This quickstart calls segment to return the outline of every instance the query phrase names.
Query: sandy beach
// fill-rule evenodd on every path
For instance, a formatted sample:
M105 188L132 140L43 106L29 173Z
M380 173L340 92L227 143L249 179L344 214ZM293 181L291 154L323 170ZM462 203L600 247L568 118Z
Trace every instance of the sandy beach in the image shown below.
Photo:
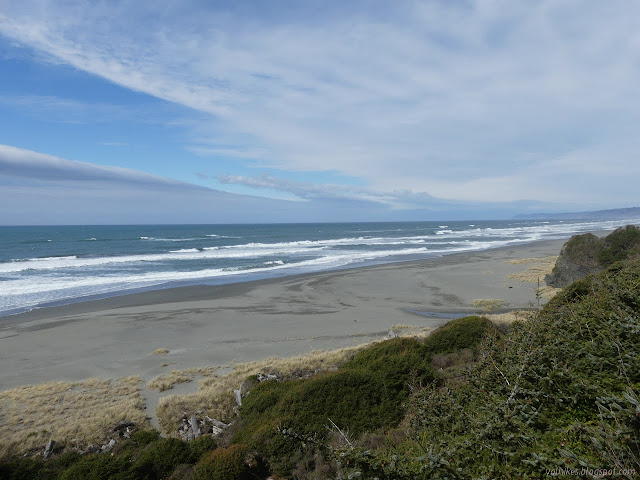
M527 265L509 263L510 260L557 255L565 240L552 240L472 253L454 254L439 258L217 286L198 286L160 290L37 310L28 313L0 318L0 390L54 380L78 380L92 377L115 378L126 375L141 375L145 381L174 369L206 366L227 367L235 363L259 360L276 355L283 357L302 354L318 349L331 349L358 344L385 337L393 325L404 324L434 327L446 321L450 314L471 314L479 311L473 304L473 299L503 299L507 309L529 308L535 301L535 284L507 278L511 274L522 272ZM153 355L158 348L169 349L166 355ZM428 317L414 312L430 312Z

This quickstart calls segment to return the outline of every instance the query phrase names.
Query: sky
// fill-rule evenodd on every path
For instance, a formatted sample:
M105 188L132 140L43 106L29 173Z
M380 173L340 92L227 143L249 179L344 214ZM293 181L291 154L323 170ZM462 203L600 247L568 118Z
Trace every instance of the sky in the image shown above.
M640 177L640 3L633 1L522 0L282 1L150 1L0 0L0 205L0 224L177 223L212 223L413 220L507 218L518 213L580 211L637 206Z

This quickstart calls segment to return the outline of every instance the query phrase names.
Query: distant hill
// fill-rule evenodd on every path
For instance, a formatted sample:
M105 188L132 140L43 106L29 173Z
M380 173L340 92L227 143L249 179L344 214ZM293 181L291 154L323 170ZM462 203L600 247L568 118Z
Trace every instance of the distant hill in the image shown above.
M528 220L541 219L568 220L587 220L591 219L595 220L610 219L612 220L621 219L640 218L640 207L632 207L630 208L624 208L604 210L580 212L558 213L540 213L520 214L513 217L516 219L524 219Z

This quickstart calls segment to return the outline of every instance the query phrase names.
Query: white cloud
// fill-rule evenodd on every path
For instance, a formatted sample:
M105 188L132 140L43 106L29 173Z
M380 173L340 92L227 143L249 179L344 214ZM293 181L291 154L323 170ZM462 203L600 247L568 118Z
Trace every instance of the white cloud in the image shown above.
M278 2L237 10L217 11L195 3L158 4L135 2L55 2L42 0L5 6L0 14L0 33L46 54L51 61L66 63L124 86L209 114L208 127L201 127L192 150L285 170L332 171L363 179L380 198L399 190L422 192L451 199L505 201L530 199L542 193L547 201L584 203L592 198L610 207L630 200L622 187L638 181L634 139L640 119L640 31L636 26L640 5L622 0L603 3L551 0L536 2L398 2L394 8L366 2L327 3L325 13L291 12ZM573 176L569 182L553 178L564 171ZM607 181L598 173L606 163ZM569 156L573 164L578 171L566 168ZM242 138L242 148L228 148Z
M420 208L429 207L439 203L437 200L425 193L418 194L408 191L394 191L390 192L347 185L325 184L318 184L311 182L302 182L266 175L262 175L258 177L252 177L232 175L219 175L215 178L222 184L238 184L260 189L270 189L290 193L302 199L309 200L331 200L340 199L379 203L396 208Z

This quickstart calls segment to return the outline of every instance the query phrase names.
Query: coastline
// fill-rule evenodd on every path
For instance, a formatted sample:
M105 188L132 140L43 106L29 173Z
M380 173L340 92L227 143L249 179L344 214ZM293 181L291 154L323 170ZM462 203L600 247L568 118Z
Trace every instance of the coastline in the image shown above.
M149 291L41 309L0 318L0 360L4 367L0 373L0 390L54 380L79 380L92 377L114 378L139 374L145 382L170 370L207 366L226 368L236 363L254 361L277 355L283 357L308 353L313 350L341 348L383 338L394 324L409 324L433 328L448 320L447 314L478 314L473 299L503 299L507 310L529 308L535 301L535 285L506 277L521 272L527 267L506 262L513 260L557 255L566 238L473 252L457 253L440 257L220 285L201 285ZM170 353L161 356L152 354L157 348L166 348ZM429 317L412 312L431 312Z

